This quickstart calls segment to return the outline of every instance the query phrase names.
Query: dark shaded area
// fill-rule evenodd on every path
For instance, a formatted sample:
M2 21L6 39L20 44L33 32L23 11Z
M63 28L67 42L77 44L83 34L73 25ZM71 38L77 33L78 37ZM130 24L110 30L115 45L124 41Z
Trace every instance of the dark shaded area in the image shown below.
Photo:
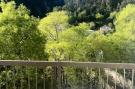
M135 3L135 0L15 0L17 4L18 5L23 3L31 12L31 14L37 17L44 17L46 13L47 13L53 10L54 7L58 6L62 7L66 10L71 11L73 16L73 19L77 20L79 22L88 21L92 21L96 20L97 21L95 18L95 14L98 12L102 14L104 17L105 18L101 18L106 22L106 18L110 15L110 12L118 10L123 7L128 3Z
M107 25L111 23L113 27L113 20L114 18L109 19L110 13L112 13L114 11L118 11L125 6L130 3L135 3L135 0L15 0L15 1L17 5L24 4L30 11L33 16L41 18L46 16L47 13L53 10L54 7L61 7L56 9L60 10L59 9L67 10L72 18L69 20L70 24L72 24L76 25L81 22L94 22L95 24L95 29L97 29L102 26L105 25ZM96 18L96 14L98 13L102 15L102 18ZM12 1L10 0L4 0L7 1Z
M93 18L95 21L95 14L98 12L104 15L106 19L107 16L108 18L109 13L113 11L118 10L123 7L129 3L135 3L135 0L16 0L14 1L18 4L16 5L23 4L31 11L31 14L37 17L41 17L45 16L46 13L50 11L52 11L53 8L57 6L63 7L64 4L64 9L68 10L69 11L74 12L74 15L81 15L76 17L78 21L82 21L86 20L87 21L89 19L93 21ZM10 0L4 0L7 1L12 1Z
M99 28L97 27L100 27L104 25L107 25L111 23L113 24L113 19L115 18L109 18L111 12L112 13L113 11L117 11L122 10L120 9L124 7L128 4L131 3L135 3L135 0L65 0L65 2L64 9L70 11L72 17L71 22L71 24L77 24L81 22L94 22L97 29ZM100 14L103 16L101 18L97 18L97 16L95 15Z
M31 14L37 17L44 17L47 12L52 11L53 7L58 6L62 6L64 4L64 0L15 0L17 4L18 5L23 3L31 12Z

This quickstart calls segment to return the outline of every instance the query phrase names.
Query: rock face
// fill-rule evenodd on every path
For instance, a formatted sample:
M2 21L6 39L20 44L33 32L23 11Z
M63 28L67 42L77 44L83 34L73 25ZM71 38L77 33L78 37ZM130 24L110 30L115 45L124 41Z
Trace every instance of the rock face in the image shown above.
M106 89L116 89L114 87L116 83L116 85L117 89L123 89L124 86L124 89L132 89L132 81L129 79L124 79L123 75L122 75L117 72L113 70L108 69L104 69L105 75L106 77L108 74L108 84L106 84L106 87L109 87ZM112 88L112 86L113 86L113 87Z
M112 30L114 29L110 29L112 28L106 25L105 25L101 27L100 26L100 31L102 34L106 34L114 31Z

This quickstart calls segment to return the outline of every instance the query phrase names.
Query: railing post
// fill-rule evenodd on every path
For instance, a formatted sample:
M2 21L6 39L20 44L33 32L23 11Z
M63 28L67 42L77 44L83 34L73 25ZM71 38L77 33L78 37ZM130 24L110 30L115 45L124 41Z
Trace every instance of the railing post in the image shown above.
M59 66L57 68L57 89L62 89L62 81L61 83L62 77L62 68L63 67Z

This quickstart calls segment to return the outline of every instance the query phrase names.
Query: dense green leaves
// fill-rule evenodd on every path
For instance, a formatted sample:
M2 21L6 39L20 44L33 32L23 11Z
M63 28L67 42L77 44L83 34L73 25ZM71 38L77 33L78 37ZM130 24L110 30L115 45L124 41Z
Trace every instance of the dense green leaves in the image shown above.
M63 45L65 43L60 43L60 38L61 40L60 35L61 31L62 32L67 28L68 24L68 18L69 18L65 11L60 11L58 12L54 11L56 12L49 13L47 17L43 18L40 22L39 27L40 31L44 34L47 35L47 44L46 48L47 46L47 51L49 54L51 58L49 59L54 60L60 60L62 56L61 52L62 52L61 48L65 48L67 46Z
M7 3L2 1L0 4L1 11L0 14L0 59L10 59L32 60L34 59L39 60L44 59L48 59L48 61L77 61L112 62L135 62L135 35L134 37L135 31L135 4L130 4L120 10L122 3L125 5L129 1L125 0L125 4L123 0L102 0L98 0L94 2L91 0L75 0L70 2L67 6L63 7L64 10L60 10L61 8L56 8L55 11L48 13L47 16L41 19L34 17L30 15L30 11L23 5L16 6L15 2L12 1ZM19 67L17 66L11 69L11 66L1 67L2 72L0 74L0 82L1 80L0 86L5 86L7 81L10 88L12 86L12 79L17 81L16 86L21 82L23 83L23 88L27 88L26 84L28 80L28 75L30 78L30 82L33 83L31 87L34 88L37 86L32 82L35 82L35 74L37 75L38 81L37 83L42 83L45 78L45 80L47 89L52 88L48 83L53 81L57 77L51 74L56 74L58 68L50 67L46 67L46 69L43 69ZM83 81L86 83L82 84L88 86L90 76L92 81L95 80L90 84L98 84L98 80L99 70L95 69L90 70L88 69L84 70L76 68L63 68L65 76L68 76L67 80L69 80L71 84L69 85L79 88ZM69 22L75 20L74 25ZM40 88L44 88L41 84ZM117 9L120 9L119 13ZM14 71L15 75L12 75ZM19 79L23 77L23 80ZM83 77L85 79L79 79ZM115 4L111 2L115 2L116 6ZM120 8L119 6L118 2L120 4Z
M86 45L84 46L88 46L87 53L87 55L86 56L91 59L94 59L94 61L98 61L117 62L134 62L135 58L134 54L135 52L135 47L133 46L135 43L135 38L134 34L135 24L134 16L135 10L135 5L129 4L119 12L116 16L115 25L115 29L116 31L112 34L107 34L106 36L97 32L92 35L89 36L86 41ZM100 57L100 61L99 59Z
M97 27L101 29L100 30L100 31L92 26L98 23L90 22L85 22L74 25L69 24L73 16L68 16L70 15L67 11L61 10L63 11L55 11L48 13L48 15L42 19L41 20L29 15L30 11L26 9L27 8L22 5L16 7L16 4L14 2L10 2L6 3L5 2L1 2L1 7L2 11L0 14L0 55L1 59L8 59L6 58L15 59L43 59L47 57L45 52L48 52L49 56L49 60L64 60L87 61L102 61L125 62L130 62L134 60L134 58L133 54L135 53L134 49L134 42L135 38L134 35L134 31L135 25L134 27L135 19L134 21L135 6L131 4L128 5L119 12L117 14L117 10L110 11L110 9L114 9L110 6L112 5L112 1L105 2L101 2L104 4L100 5L99 4L100 9L95 9L95 11L92 11L92 8L94 8L94 6L90 9L87 11L82 10L86 7L79 7L84 3L86 5L87 0L86 1L86 2L80 2L74 1L74 5L70 4L71 7L67 9L73 8L77 10L78 12L71 11L72 12L77 15L78 15L78 18L83 18L83 16L88 16L85 14L89 14L91 16L95 16L93 17L104 25L106 26L101 27ZM112 23L107 23L103 20L106 16L101 12L107 12L105 11L109 11L109 14L107 18L108 19L115 19L114 24ZM109 29L111 32L107 30L105 35L101 30L103 30L104 31ZM93 15L87 12L90 10L93 14ZM111 29L112 29L116 30L114 31L113 34ZM124 1L120 1L116 3L121 3ZM90 29L95 29L98 31L94 31ZM99 1L95 1L97 2L92 2L95 3L99 3ZM92 4L91 0L88 4ZM108 28L108 24L111 27L111 28ZM107 26L108 29L106 29ZM106 4L109 3L108 5ZM66 8L68 7L67 5Z
M6 2L1 2L0 6L1 4L2 11L0 14L0 59L26 59L43 59L46 57L46 53L44 51L45 47L44 45L46 41L45 38L40 32L37 28L38 23L38 19L34 18L36 17L29 16L29 11L22 5L20 5L17 9L14 2L4 3Z
M89 35L90 30L90 25L85 23L82 23L77 26L69 26L68 22L69 16L63 11L58 11L60 12L55 12L49 13L49 15L41 20L40 23L39 28L43 33L47 35L47 45L46 43L47 50L48 54L49 52L50 58L48 59L53 60L77 60L81 59L84 60L83 56L83 52L81 51L83 46L80 46L84 43L82 43L85 37Z
M104 31L107 30L105 24L104 28L100 28L103 29L100 31L92 31L93 24L91 23L81 23L76 26L68 25L69 17L66 12L62 11L55 12L49 13L49 15L41 20L40 22L39 29L44 33L47 35L47 43L46 47L50 57L48 58L51 60L66 60L85 61L92 61L121 62L133 62L134 58L134 41L134 17L134 5L128 5L118 13L114 12L112 12L109 18L113 18L113 20L116 14L116 19L114 23L115 28L107 28L112 31L114 31L110 29L115 29L116 31L112 33L109 32L111 31L107 31L106 35L102 34L102 30ZM96 16L97 20L104 17L99 13L97 13Z
M131 61L129 62L134 62L135 58L134 53L135 53L135 49L133 45L135 44L135 38L134 34L135 30L135 26L134 23L135 25L135 18L134 20L135 13L134 15L135 11L135 5L131 4L127 5L124 9L123 7L123 10L118 13L116 17L115 25L116 27L116 31L114 35L113 34L114 39L120 39L122 40L118 41L119 45L121 41L121 47L122 45L124 50L123 51L122 57L125 59Z
M47 35L48 40L53 40L58 41L59 39L59 33L63 31L64 29L65 31L65 29L68 25L68 18L69 20L67 13L64 11L57 11L59 12L55 11L50 13L49 13L47 17L43 18L40 22L39 27L40 30Z

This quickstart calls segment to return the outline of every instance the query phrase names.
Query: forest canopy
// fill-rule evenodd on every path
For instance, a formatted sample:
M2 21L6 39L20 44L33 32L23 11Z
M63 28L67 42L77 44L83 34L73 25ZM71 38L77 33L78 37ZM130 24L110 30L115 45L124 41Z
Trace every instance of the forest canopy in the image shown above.
M135 63L135 0L0 0L0 61L0 89L55 89L117 89L129 89L133 88L134 82L134 64L126 64L129 63Z
M134 18L135 8L134 1L130 2L133 4L129 4L125 6L123 5L127 4L122 0L114 1L116 4L113 3L113 0L109 1L110 0L102 0L102 2L99 0L93 2L93 0L84 0L84 2L74 0L74 1L70 0L75 3L65 1L64 5L60 7L55 7L54 10L48 13L42 18L38 18L32 15L30 10L23 4L18 5L18 2L16 5L15 1L6 2L2 0L0 4L1 9L0 18L0 59L14 59L31 60L35 59L57 61L68 61L66 60L75 61L93 61L116 62L134 62L135 56L134 57L135 49L134 45L135 39L134 32L134 23L135 25ZM94 5L90 8L87 8L91 5ZM100 6L93 6L98 4ZM127 2L128 3L131 1Z

